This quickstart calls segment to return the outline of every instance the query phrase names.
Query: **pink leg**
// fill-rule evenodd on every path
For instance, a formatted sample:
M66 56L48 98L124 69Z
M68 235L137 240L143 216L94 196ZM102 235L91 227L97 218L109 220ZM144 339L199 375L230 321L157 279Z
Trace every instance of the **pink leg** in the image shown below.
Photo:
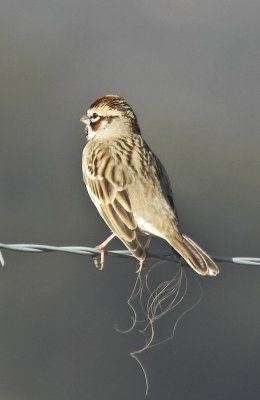
M103 242L100 245L96 246L97 249L101 251L100 260L100 262L99 263L98 256L93 256L95 265L99 270L102 270L104 266L105 252L105 248L107 245L116 235L113 233Z
M136 273L140 274L144 266L145 260L146 260L146 256L148 249L150 245L151 239L152 241L152 236L149 236L147 240L146 244L144 248L145 255L143 259L141 261L140 259L139 268L136 272Z

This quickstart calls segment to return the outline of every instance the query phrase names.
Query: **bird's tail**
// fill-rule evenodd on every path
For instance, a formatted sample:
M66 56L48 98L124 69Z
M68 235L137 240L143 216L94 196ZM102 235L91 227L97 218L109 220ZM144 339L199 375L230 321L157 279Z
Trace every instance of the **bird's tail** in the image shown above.
M174 240L174 243L170 243L173 247L184 259L198 274L203 275L208 275L215 276L219 273L219 269L215 262L191 239L186 235L182 233L182 240Z

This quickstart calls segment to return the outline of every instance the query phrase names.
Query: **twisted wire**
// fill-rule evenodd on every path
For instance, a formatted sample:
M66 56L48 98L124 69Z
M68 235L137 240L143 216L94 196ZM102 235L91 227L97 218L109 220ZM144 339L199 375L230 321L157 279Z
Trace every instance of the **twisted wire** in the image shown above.
M37 244L10 244L0 243L0 249L16 251L25 252L51 252L55 251L83 255L88 255L93 256L101 254L100 250L94 248L82 246L56 246ZM226 257L210 255L216 261L226 262L239 264L250 265L260 265L260 258L244 257ZM164 252L155 253L151 252L148 252L147 257L150 258L170 261L175 262L177 261L175 257L172 254ZM108 250L104 252L108 256L125 258L134 257L128 250ZM1 250L0 250L0 262L3 267L5 263Z

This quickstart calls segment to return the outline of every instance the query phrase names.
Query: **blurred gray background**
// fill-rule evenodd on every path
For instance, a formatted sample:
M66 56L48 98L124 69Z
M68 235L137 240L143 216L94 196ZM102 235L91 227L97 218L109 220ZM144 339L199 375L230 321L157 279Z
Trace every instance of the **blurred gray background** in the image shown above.
M85 143L84 128L79 119L92 101L105 94L114 93L124 96L137 113L143 136L164 163L172 182L182 229L213 255L260 257L259 235L260 65L260 2L236 0L132 0L51 0L2 0L0 7L1 81L0 101L1 125L0 165L1 241L9 243L30 243L96 246L108 236L109 230L99 216L87 195L81 176L81 153ZM4 251L6 267L0 271L0 400L144 399L144 380L140 367L128 354L143 344L140 334L119 335L113 328L115 322L125 328L130 322L131 313L126 304L135 280L136 261L109 258L102 273L96 270L90 257L52 253L42 254L13 253ZM199 278L204 294L199 306L184 317L177 327L175 339L143 354L141 358L147 370L150 382L149 399L257 399L260 395L259 370L259 268L220 263L221 273L217 278ZM163 241L153 240L151 249L155 251L169 249ZM117 239L109 245L114 249L123 248ZM197 289L192 280L188 290L191 296Z

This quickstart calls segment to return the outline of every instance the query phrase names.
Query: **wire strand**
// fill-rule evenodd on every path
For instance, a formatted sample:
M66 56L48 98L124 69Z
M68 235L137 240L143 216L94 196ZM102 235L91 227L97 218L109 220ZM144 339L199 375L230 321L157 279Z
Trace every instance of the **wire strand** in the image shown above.
M83 255L88 255L93 256L101 254L100 250L94 248L82 246L54 246L38 244L10 244L0 243L0 249L16 251L25 252L51 252L55 251ZM247 265L260 265L260 258L244 257L230 257L214 256L213 254L212 258L216 261L226 262ZM170 261L177 262L176 258L172 254L163 252L157 253L148 252L147 257L150 258ZM125 258L134 257L128 250L117 250L111 251L109 250L104 252L108 256ZM5 263L1 250L0 250L0 262L3 267Z

